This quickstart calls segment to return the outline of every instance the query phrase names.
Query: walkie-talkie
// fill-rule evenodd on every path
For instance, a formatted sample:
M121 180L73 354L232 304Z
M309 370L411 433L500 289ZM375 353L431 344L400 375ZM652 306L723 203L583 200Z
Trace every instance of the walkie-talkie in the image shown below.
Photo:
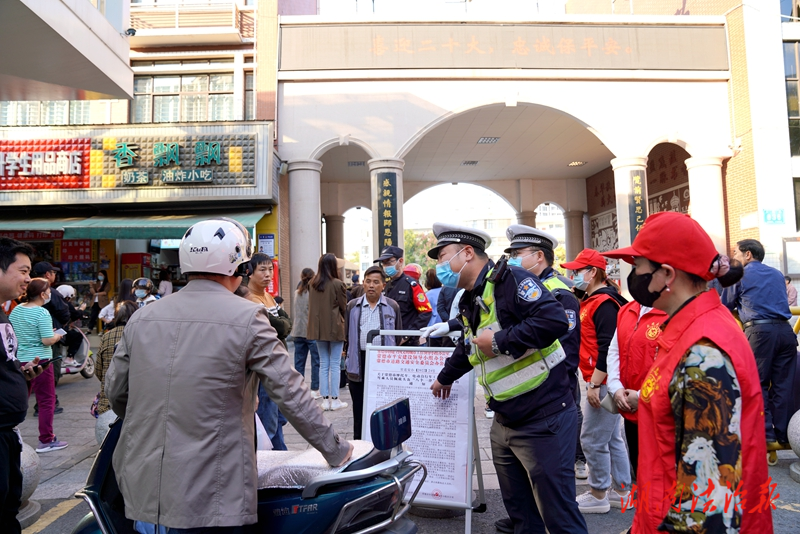
M494 284L498 281L503 279L505 275L507 268L507 261L508 259L506 255L502 255L498 260L495 265L490 276L487 279L488 282Z

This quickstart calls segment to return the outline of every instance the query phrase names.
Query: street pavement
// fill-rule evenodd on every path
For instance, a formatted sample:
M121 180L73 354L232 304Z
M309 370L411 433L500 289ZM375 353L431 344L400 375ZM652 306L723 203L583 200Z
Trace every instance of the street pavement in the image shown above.
M96 378L86 379L79 375L63 376L56 390L64 413L55 416L54 426L57 437L70 443L64 450L39 455L42 465L42 475L38 486L32 498L41 504L43 513L37 522L23 531L26 534L69 534L81 518L90 512L83 500L74 499L74 493L84 486L98 447L95 437L95 419L89 412L90 404L99 390L99 383ZM484 403L479 390L475 400L476 422L484 480L487 511L482 514L472 514L472 532L478 534L493 534L495 520L506 517L491 456L489 437L491 420L485 418L483 410ZM775 502L777 508L773 513L775 532L781 534L796 533L800 519L800 485L788 477L789 465L798 459L792 451L779 451L779 465L770 468L770 474L780 495ZM633 517L632 510L623 514L618 508L606 514L585 514L589 534L619 534L631 525ZM416 523L421 533L440 534L453 534L465 531L465 517L435 518L412 515L411 519ZM349 408L326 414L341 435L352 439L352 410ZM32 397L27 419L20 428L26 443L35 448L38 440L38 419L33 416L34 399ZM284 429L287 446L291 450L303 450L310 445L288 424ZM576 480L577 494L589 490L586 481ZM349 389L343 388L340 393L341 400L350 403ZM99 346L99 338L92 336L93 347ZM477 490L477 478L473 477L473 488Z

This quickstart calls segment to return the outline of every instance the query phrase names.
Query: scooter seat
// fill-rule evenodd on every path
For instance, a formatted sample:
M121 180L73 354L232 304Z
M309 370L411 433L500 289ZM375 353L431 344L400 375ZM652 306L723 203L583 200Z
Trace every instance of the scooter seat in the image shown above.
M302 451L257 451L258 483L258 489L276 488L301 489L314 479L322 475L342 472L349 464L369 454L375 448L371 442L360 440L351 440L354 450L350 460L345 465L338 467L331 467L324 458L320 452L313 448Z

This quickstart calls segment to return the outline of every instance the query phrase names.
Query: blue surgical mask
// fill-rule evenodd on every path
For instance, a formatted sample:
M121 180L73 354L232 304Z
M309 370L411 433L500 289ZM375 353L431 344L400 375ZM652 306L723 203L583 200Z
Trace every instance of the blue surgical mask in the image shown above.
M522 260L536 253L532 253L524 256L519 256L512 258L508 258L507 264L514 267L524 268L522 264ZM535 269L539 264L541 262L538 262L525 270L531 271Z
M142 289L136 289L134 292L135 296L138 298L145 298L147 295L147 291Z
M578 289L584 291L588 288L589 282L585 280L585 275L587 271L582 271L573 277L574 286Z
M99 275L97 278L97 280L102 282L103 280L104 282L105 278L103 275Z
M384 271L386 275L390 277L394 277L397 273L397 269L396 269L395 265L390 265L392 266L384 267Z
M437 277L444 287L457 288L461 272L466 265L466 262L459 273L455 273L450 266L450 263L462 250L445 262L436 265L436 273Z

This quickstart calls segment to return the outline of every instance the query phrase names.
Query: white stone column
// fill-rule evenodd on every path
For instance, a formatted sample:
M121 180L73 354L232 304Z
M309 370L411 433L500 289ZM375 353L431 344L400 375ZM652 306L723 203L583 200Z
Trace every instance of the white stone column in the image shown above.
M315 160L290 160L288 164L288 172L290 207L289 219L290 223L289 231L290 235L290 272L291 288L295 288L299 282L302 269L308 267L316 271L321 252L321 217L320 194L320 181L322 162Z
M631 171L639 171L643 172L643 187L642 191L644 198L643 204L646 218L647 199L646 186L646 171L647 157L634 157L630 158L616 158L611 160L614 177L617 218L618 248L630 246L632 241L631 236L632 221L630 215L632 187ZM627 293L627 278L631 269L630 265L620 259L620 282L622 290Z
M719 253L727 253L727 241L722 176L722 167L723 157L692 157L685 160L688 173L690 196L690 214L710 236Z
M578 210L564 212L565 230L565 251L567 261L572 261L584 247L584 229L583 220L585 212Z
M536 219L537 213L534 211L521 211L517 216L518 223L524 225L529 226L535 228L536 226Z
M395 244L404 249L403 230L403 205L404 201L403 182L403 176L404 160L393 158L376 158L368 161L370 173L371 195L371 207L373 215L373 254L376 258L384 246L383 233L383 228L379 228L380 214L384 210L383 200L385 200L381 195L381 185L378 180L378 173L394 173L396 177L396 191L392 206L396 209L397 233Z

